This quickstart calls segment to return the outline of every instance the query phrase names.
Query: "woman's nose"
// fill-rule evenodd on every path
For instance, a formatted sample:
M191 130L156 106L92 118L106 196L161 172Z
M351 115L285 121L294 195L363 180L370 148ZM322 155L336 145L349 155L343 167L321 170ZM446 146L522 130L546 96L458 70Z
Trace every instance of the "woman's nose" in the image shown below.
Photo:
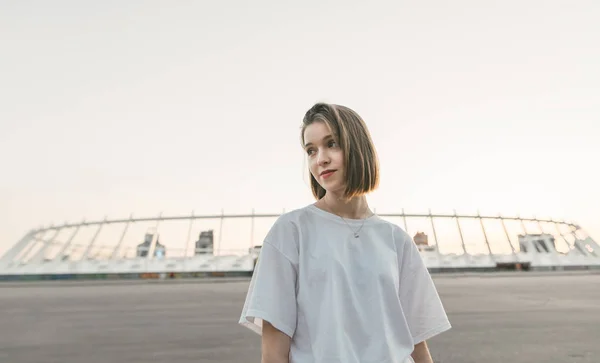
M330 160L329 156L324 152L320 152L318 158L318 165L322 166L325 165L329 164Z

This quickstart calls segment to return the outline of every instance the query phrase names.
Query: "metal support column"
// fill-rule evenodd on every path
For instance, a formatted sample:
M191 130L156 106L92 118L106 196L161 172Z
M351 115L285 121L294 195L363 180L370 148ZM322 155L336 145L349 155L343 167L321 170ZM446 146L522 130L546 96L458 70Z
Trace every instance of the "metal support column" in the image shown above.
M431 209L429 209L429 216L433 232L435 244L436 244L437 255L441 258L441 252L440 250L436 232L434 224L433 217L431 211Z
M44 261L46 252L50 246L52 246L55 240L59 233L62 228L58 227L54 230L54 233L49 240L45 241L43 241L43 245L41 249L31 258L31 261L37 263L42 262Z
M69 248L72 243L73 240L77 234L80 229L80 227L84 224L85 220L78 225L77 226L67 241L62 247L58 253L57 253L53 259L53 262L57 262L62 261L65 255L66 250Z
M524 235L527 235L528 233L525 225L523 219L522 219L519 217L517 217L520 222Z
M465 255L469 254L467 252L465 243L460 224L459 219L457 215L456 210L454 210L454 217L456 220L459 233L461 240L461 245L464 253Z
M104 225L104 222L101 222L98 227L94 235L90 241L85 251L80 260L83 261L87 259L90 252L98 236ZM106 217L105 215L104 221L106 221Z
M45 230L42 232L40 237L38 237L39 232L34 235L31 242L24 251L24 252L18 254L14 260L16 259L17 262L25 262L26 258L30 255L31 252L39 242L44 243L44 237L48 234L48 230Z
M147 259L153 259L156 246L158 239L159 234L158 229L160 222L162 219L162 211L161 211L158 216L156 221L155 228L155 232L152 239L146 258Z
M120 249L125 236L129 226L132 222L133 216L133 214L130 214L129 219L126 224L119 240L117 244L113 250L110 256L111 260L115 259Z
M571 245L563 234L559 227L559 224L560 223L555 223L555 227L560 237L562 238L566 245L569 251L573 249L575 247ZM564 224L566 223L562 222L560 224Z
M507 230L504 219L501 215L499 217L501 221L502 226L506 236L507 240L512 251L512 254L516 256L517 254L515 249L510 239L510 236Z
M188 228L187 238L183 255L184 261L187 256L189 248L189 244L191 239L191 233L194 221L194 211L192 211L190 221Z
M407 225L406 216L405 211L404 213L404 208L402 208L402 214L405 230L406 233L409 233Z
M494 258L493 257L494 255L491 249L485 228L482 217L481 216L479 210L477 213L483 233L485 241L490 257Z

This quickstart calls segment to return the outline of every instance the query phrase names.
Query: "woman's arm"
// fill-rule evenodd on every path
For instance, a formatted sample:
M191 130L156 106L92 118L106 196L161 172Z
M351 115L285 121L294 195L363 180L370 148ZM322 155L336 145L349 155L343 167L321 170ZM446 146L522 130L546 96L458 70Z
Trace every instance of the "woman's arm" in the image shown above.
M414 346L414 349L411 355L415 363L433 363L433 360L431 356L427 345L425 341L424 341Z
M261 363L289 363L289 356L291 341L290 337L274 327L273 325L266 321L263 321L262 328L262 356Z

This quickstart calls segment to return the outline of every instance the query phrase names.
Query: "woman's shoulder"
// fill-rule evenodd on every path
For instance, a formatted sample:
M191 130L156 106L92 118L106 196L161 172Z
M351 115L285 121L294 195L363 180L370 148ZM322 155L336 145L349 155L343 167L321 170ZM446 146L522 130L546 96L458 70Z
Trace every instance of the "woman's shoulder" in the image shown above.
M266 244L275 248L291 260L296 260L296 256L298 255L300 234L299 227L303 218L302 216L306 213L305 207L303 207L284 212L277 217L267 233L263 241L263 246Z

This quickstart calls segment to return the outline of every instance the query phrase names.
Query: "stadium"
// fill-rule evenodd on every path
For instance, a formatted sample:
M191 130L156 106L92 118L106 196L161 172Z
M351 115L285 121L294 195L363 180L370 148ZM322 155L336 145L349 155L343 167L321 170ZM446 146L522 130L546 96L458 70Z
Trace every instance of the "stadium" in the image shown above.
M251 276L260 251L260 242L274 221L281 214L258 214L253 212L249 214L162 216L140 218L108 219L43 227L30 230L0 258L0 280L102 279L173 278L199 277ZM402 213L376 213L382 218L398 224L412 235L430 272L468 271L600 269L600 247L577 223L548 219L495 216L475 214L414 214Z

